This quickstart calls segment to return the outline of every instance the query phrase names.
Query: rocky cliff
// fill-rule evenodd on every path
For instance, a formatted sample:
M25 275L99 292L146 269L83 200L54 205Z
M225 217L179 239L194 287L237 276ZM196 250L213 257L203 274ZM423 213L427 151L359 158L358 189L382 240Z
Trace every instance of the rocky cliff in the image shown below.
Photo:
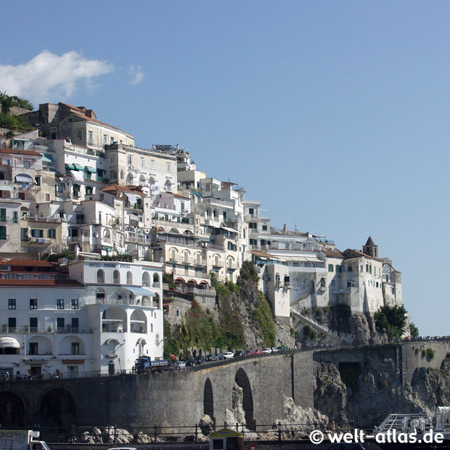
M450 406L450 358L446 358L439 369L421 368L416 369L410 382L403 383L396 363L390 358L374 357L369 359L365 365L358 370L350 364L339 369L332 363L315 362L315 374L316 384L314 401L316 411L328 416L331 426L339 427L352 423L359 427L372 427L379 424L391 413L402 413L425 412L431 417L434 413L436 406Z

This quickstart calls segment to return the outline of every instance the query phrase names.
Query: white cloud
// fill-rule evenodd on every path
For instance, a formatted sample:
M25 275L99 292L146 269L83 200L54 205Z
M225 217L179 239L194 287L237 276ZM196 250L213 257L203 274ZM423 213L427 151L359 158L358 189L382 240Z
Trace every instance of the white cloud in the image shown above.
M75 51L71 51L59 56L47 51L43 51L25 64L15 66L9 65L0 65L0 90L10 95L15 95L28 99L34 103L48 102L57 100L61 101L71 96L81 81L87 82L88 87L92 85L92 78L107 74L113 70L113 65L105 61L87 59Z
M141 66L137 65L130 65L129 72L132 78L130 82L131 85L136 85L142 82L144 78L144 74L142 71Z

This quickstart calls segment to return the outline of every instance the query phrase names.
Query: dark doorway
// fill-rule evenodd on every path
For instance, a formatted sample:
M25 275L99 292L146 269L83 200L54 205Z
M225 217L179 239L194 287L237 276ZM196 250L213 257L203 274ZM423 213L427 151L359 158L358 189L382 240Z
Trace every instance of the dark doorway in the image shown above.
M0 395L0 422L3 427L25 427L25 407L24 403L19 396L11 392L2 392Z
M209 378L208 378L205 383L204 390L204 414L207 414L212 420L214 416L214 408L213 393L212 384Z
M69 431L71 426L76 424L76 410L75 401L71 393L63 389L55 389L48 392L42 399L40 407L41 415L41 426L53 427L57 432L65 432Z
M237 372L235 377L235 381L239 387L243 389L243 407L245 414L246 425L249 430L255 430L255 422L253 414L253 401L251 388L249 380L247 374L241 367Z

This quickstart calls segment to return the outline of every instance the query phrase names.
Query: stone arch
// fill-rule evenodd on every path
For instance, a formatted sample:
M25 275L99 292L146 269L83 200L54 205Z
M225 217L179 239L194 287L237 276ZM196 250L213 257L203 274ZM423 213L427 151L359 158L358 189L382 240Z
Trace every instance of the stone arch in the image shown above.
M130 320L130 332L135 333L142 333L146 334L147 332L147 318L145 314L142 310L138 309L135 309L131 315Z
M102 332L127 332L127 316L126 312L122 309L117 307L109 307L103 311L102 316Z
M97 283L105 284L105 274L103 270L101 269L100 268L97 272Z
M76 404L74 396L68 391L64 389L52 389L43 396L40 402L40 412L41 420L40 425L44 427L56 427L60 431L69 431L72 425L77 425L76 414Z
M236 384L243 390L243 408L245 415L246 427L251 430L255 430L255 424L253 406L253 399L251 387L249 379L245 371L240 367L236 373L235 380Z
M203 410L204 408L203 414L207 414L212 420L214 417L214 406L213 393L212 384L209 378L207 378L205 382L204 388L203 405Z
M26 422L25 411L25 404L23 400L16 394L12 392L6 391L0 393L0 423L5 427L24 427Z
M144 271L142 275L142 286L145 287L150 287L150 276L148 271Z
M113 275L113 284L120 284L120 274L119 270L114 270Z

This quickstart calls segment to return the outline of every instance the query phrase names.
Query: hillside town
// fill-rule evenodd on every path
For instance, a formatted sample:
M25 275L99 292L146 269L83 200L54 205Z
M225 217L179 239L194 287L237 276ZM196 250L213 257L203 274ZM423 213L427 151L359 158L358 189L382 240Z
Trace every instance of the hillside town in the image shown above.
M388 258L380 257L374 241L370 236L360 250L352 249L340 250L326 236L275 227L263 213L260 201L247 199L245 190L239 184L214 178L194 162L189 151L178 145L149 145L149 149L137 147L131 134L99 120L93 110L64 103L52 104L46 103L34 111L17 108L16 114L24 118L33 129L22 134L0 132L0 163L0 290L1 294L0 376L22 377L35 376L76 376L80 373L112 374L133 369L136 358L149 355L153 360L164 359L164 316L174 322L181 321L194 298L200 305L215 307L214 281L236 283L243 262L253 261L259 278L259 287L269 302L275 320L288 325L294 320L302 319L306 310L344 304L354 313L374 315L382 306L399 306L403 305L401 275Z

